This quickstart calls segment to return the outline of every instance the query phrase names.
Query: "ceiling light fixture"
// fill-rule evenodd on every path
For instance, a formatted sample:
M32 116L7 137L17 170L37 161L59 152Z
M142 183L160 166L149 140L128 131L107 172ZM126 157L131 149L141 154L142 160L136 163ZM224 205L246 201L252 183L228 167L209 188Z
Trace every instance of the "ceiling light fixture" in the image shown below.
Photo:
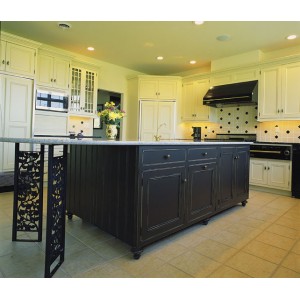
M157 58L155 59L159 60L163 60L165 58L162 56L157 56Z
M190 63L191 64L196 64L196 61L195 60L191 60Z
M90 47L87 48L87 50L92 51L96 50L95 49L95 48L90 46Z
M297 37L297 35L290 35L286 37L286 39L291 40L298 38Z
M194 24L197 25L201 25L205 22L203 21L194 21Z
M64 30L67 30L71 28L71 24L63 22L59 23L58 22L58 27Z

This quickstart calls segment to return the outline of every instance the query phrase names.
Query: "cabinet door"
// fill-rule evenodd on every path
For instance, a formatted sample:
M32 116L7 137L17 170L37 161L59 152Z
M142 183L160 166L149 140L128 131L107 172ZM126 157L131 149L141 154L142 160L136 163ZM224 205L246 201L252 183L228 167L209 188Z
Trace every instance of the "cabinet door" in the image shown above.
M198 164L188 166L187 194L186 203L187 201L187 223L194 223L204 219L214 212L215 207L215 203L216 179L216 162L202 162Z
M300 86L299 82L300 74L300 63L292 63L294 64L289 64L282 67L282 101L283 117L286 119L300 119Z
M95 109L97 97L96 80L96 72L87 70L85 70L85 80L84 84L85 84L83 89L84 93L83 100L84 98L84 112L91 114L94 114L96 109Z
M291 182L290 161L269 160L268 163L268 186L274 188L287 190L291 191Z
M5 50L6 42L5 42L1 40L0 43L1 41L0 48L0 59L1 57L0 66L0 70L3 71L5 70L6 63L5 58Z
M235 147L229 147L223 148L222 146L220 150L219 171L218 175L219 187L219 191L217 207L218 209L222 209L231 206L233 202L234 192L234 187L235 171L234 167Z
M194 86L194 82L190 82L188 83L184 83L183 85L182 96L183 94L182 105L182 120L185 121L191 121L195 120L196 117L195 106Z
M177 98L177 82L173 80L159 80L158 87L158 99L163 100L176 100Z
M171 140L175 138L175 125L176 107L175 109L176 103L173 101L160 101L156 104L158 104L157 115L157 127L158 135L161 135L161 139Z
M158 97L158 82L156 79L150 80L152 79L141 79L139 83L139 99L157 99Z
M61 89L68 89L69 85L69 61L61 59L56 58L54 62L53 70L54 86Z
M30 48L15 44L11 43L7 43L6 46L6 71L8 72L20 74L28 76L34 76L35 70L35 49Z
M140 120L139 124L140 130L139 135L139 139L145 141L154 141L154 135L158 134L157 133L157 112L158 106L156 101L140 101Z
M142 192L141 209L142 213L141 236L142 241L153 241L170 233L180 229L184 223L184 198L185 166L168 168L144 171L142 175L143 184L142 185Z
M9 137L14 137L27 138L31 137L31 129L32 107L32 92L33 84L32 80L28 79L10 76L6 76L5 93L5 115L4 132L4 136ZM14 166L14 143L5 143L3 150L3 170L8 171L13 170ZM25 148L26 146L28 150L28 145L26 143ZM23 150L24 148L22 144Z
M208 121L210 117L209 114L210 114L210 110L209 106L205 105L203 105L203 99L204 95L208 92L210 82L209 79L204 79L195 82L195 91L194 89L195 97L194 95L195 100L195 104L196 120L199 121Z
M234 196L234 200L236 203L241 202L247 199L248 199L249 193L249 148L247 147L237 147L235 157L234 155L235 165Z
M280 76L280 70L277 66L272 68L269 68L261 70L261 76L259 86L259 97L258 110L259 108L258 119L261 120L267 120L278 119L279 115L281 111L281 99Z
M38 62L37 77L37 81L40 85L52 87L53 81L53 59L51 56L43 55L39 54L41 55L38 55Z
M257 185L261 185L266 186L268 181L267 172L267 164L265 160L251 158L250 161L250 165L249 180L250 184Z

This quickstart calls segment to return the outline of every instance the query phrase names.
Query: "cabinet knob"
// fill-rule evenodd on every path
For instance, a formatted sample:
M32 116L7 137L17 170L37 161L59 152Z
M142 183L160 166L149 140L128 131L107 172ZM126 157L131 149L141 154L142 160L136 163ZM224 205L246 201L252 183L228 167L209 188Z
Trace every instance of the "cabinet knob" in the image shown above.
M201 154L204 156L207 156L208 154L209 153L205 152Z
M55 82L56 82L56 79L52 80Z
M264 169L267 170L267 167L265 165Z
M182 183L186 183L187 181L187 179L185 177L183 180L182 178Z
M9 61L8 60L6 64L9 65Z
M280 113L280 112L279 108L277 112Z
M52 77L50 81L53 82L53 81Z
M206 165L205 164L202 168L203 170L207 170L208 166Z
M5 64L5 60L2 60L2 64Z
M268 167L268 170L270 170L270 167Z
M172 156L169 154L165 155L164 156L165 159L168 159Z
M281 110L282 114L284 111L282 108Z

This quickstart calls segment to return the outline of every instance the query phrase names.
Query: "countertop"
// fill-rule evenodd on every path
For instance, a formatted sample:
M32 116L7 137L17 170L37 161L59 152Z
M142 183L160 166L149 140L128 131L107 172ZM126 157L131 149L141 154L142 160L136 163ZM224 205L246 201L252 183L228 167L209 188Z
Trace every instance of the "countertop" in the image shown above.
M98 138L89 138L75 139L56 137L45 137L23 138L0 137L0 142L23 143L37 144L54 145L112 145L116 146L135 145L150 145L154 146L173 145L218 145L222 144L239 145L245 145L252 144L252 142L220 142L198 141L196 142L192 140L172 140L150 141L140 141L134 140L130 141L121 141L107 140Z

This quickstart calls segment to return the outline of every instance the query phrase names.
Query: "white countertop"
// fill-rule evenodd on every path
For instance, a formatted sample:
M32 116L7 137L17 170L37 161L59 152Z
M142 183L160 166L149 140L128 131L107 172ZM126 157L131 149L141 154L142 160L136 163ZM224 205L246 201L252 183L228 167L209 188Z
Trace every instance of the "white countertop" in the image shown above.
M239 144L245 145L252 144L252 142L215 142L203 141L195 142L192 140L162 140L157 142L155 141L117 141L109 140L98 138L87 138L79 139L75 138L75 139L55 137L44 137L24 138L20 138L0 137L0 142L23 143L40 144L51 145L49 144L58 145L112 145L116 146L127 145L153 145L157 146L170 145L215 145L224 144L228 145L228 144L232 145L236 144L241 145Z

